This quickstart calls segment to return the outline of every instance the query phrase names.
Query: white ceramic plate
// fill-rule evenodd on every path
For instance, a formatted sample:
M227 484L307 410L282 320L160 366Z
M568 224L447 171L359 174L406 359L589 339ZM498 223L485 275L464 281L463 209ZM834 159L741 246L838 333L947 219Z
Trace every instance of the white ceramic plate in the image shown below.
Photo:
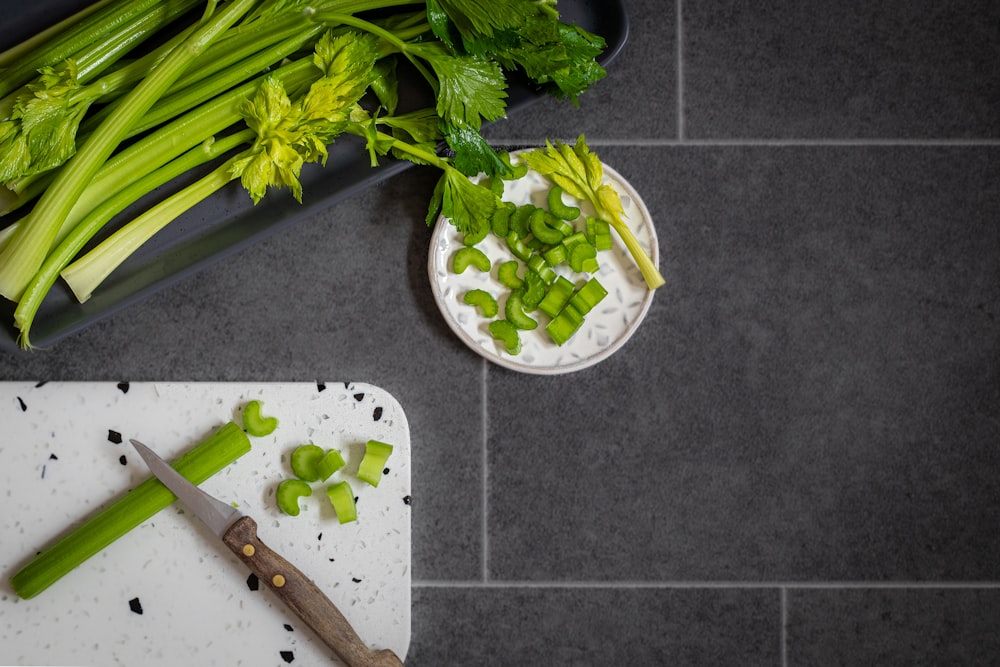
M537 329L520 332L523 349L516 355L509 354L503 344L493 339L488 330L490 319L482 316L476 308L463 302L464 293L476 288L483 289L497 297L502 317L505 294L510 291L497 280L497 266L514 258L502 240L490 233L478 246L491 260L493 267L488 275L471 268L458 275L451 269L453 254L464 245L461 234L445 217L439 217L431 241L428 266L429 277L436 301L449 327L474 351L500 366L525 373L553 375L581 370L604 360L624 345L641 323L651 303L654 291L648 289L638 268L613 230L614 248L597 254L600 267L594 275L608 291L607 297L587 315L583 324L573 337L561 346L555 344L543 330L550 319L538 310L530 314L538 321ZM626 218L634 234L657 266L659 262L657 238L650 214L640 196L628 182L609 166L604 165L604 182L612 185L620 195ZM530 203L545 208L550 181L530 170L526 176L515 181L505 181L503 200L519 205ZM582 215L594 215L590 205L564 195L564 202L580 207ZM580 284L586 274L573 274L563 265L556 271ZM515 165L519 160L518 151L510 155ZM577 229L582 229L582 216L576 223Z

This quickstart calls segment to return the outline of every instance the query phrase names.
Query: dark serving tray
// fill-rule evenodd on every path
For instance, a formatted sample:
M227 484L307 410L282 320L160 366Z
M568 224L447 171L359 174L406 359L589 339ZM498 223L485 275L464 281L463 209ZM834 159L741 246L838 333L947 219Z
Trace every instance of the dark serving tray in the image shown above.
M408 162L385 159L380 167L372 168L363 145L352 136L339 139L325 167L309 165L302 170L303 204L298 204L284 191L274 191L255 206L238 185L224 189L171 223L117 269L85 303L78 304L64 284L56 282L32 325L31 340L35 346L45 347L167 287L240 250L387 179L413 166ZM629 36L626 0L560 0L558 6L565 22L574 23L605 38L608 46L599 60L605 67L617 56ZM0 51L89 4L78 0L40 0L29 4L0 0L4 28L0 33ZM512 79L509 90L508 117L545 97L525 82ZM0 349L19 351L13 319L14 304L0 297ZM415 91L401 90L401 107L407 103L406 94Z

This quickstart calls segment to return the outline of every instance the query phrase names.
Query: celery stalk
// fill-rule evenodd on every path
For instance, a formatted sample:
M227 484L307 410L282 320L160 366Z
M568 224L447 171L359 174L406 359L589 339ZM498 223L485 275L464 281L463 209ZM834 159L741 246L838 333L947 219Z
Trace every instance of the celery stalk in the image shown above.
M170 180L220 156L239 145L252 142L255 134L250 130L245 130L215 141L206 142L128 186L103 202L73 228L47 258L39 271L26 288L14 312L15 323L20 332L19 343L23 348L30 348L30 329L43 300L62 270L66 267L89 240L112 218L137 200ZM0 231L0 248L4 241L4 233Z
M116 114L100 125L62 170L0 254L0 293L10 299L17 299L41 265L64 221L89 182L126 135L130 127L149 110L152 106L186 70L189 64L228 28L254 6L256 0L235 0L208 20L183 44L175 50L118 104Z
M189 186L155 205L129 222L88 253L65 268L60 274L81 303L89 299L93 291L107 276L157 232L188 210L216 192L238 176L231 171L232 159Z
M113 0L100 0L100 1L87 6L76 13L25 40L19 44L15 45L0 53L0 67L6 67L54 40L72 27L77 25L85 18L91 15L111 2Z
M150 478L99 511L38 555L14 575L10 581L12 588L22 599L29 599L39 594L85 561L175 501L177 497L154 477ZM250 441L242 429L232 421L223 425L205 440L181 456L171 465L192 483L200 484L251 450Z
M162 0L116 0L99 10L77 21L69 28L50 39L43 42L44 46L37 50L28 51L21 57L12 60L0 75L0 98L7 95L35 77L38 69L55 64L73 56L78 52L96 42L103 41L118 28L160 4Z

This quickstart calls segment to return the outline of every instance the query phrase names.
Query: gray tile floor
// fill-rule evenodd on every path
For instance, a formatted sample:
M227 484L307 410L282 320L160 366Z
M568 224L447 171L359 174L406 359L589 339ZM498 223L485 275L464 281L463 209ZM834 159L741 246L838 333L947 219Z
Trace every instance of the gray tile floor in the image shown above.
M1000 123L1000 5L992 0L840 3L632 0L630 40L602 83L582 97L579 110L548 100L488 130L492 142L516 147L585 133L592 147L640 190L656 222L667 285L658 293L647 320L622 352L591 370L555 378L526 377L486 364L455 339L436 311L424 269L429 235L421 220L434 175L414 169L42 352L0 356L0 379L362 380L393 391L407 412L413 436L413 665L988 665L1000 655Z

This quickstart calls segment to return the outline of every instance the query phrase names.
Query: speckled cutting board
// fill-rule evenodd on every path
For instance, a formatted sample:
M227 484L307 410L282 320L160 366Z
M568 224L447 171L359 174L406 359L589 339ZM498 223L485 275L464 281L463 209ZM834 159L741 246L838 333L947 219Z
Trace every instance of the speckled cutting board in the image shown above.
M201 485L203 489L257 519L261 539L301 569L334 601L366 642L374 648L389 648L404 658L411 638L410 439L406 416L397 401L382 389L363 383L0 383L0 563L3 573L0 595L0 664L7 665L304 665L337 664L330 651L263 586L256 586L248 570L197 519L177 503L154 516L33 599L21 601L10 588L9 576L59 535L150 475L128 439L141 439L169 461L229 420L241 424L240 410L249 400L262 399L265 414L279 417L280 425L271 436L251 439L252 451ZM284 515L275 507L274 492L279 481L291 476L289 453L306 441L341 450L348 464L327 482L349 479L358 499L358 522L340 525L319 482L297 518ZM353 478L368 438L395 445L380 486L371 487Z

